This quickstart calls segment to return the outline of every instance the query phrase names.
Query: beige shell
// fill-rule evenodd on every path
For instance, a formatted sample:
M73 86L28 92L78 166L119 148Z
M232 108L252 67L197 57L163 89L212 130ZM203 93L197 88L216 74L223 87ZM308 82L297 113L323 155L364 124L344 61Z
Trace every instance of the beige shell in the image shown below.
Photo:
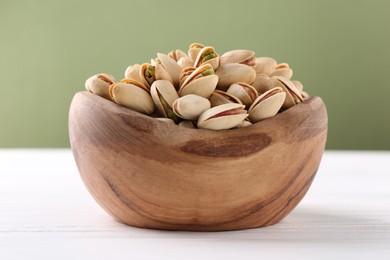
M159 60L163 66L166 71L168 72L172 79L175 86L178 86L179 84L179 76L182 69L175 60L170 57L167 55L162 53L158 53L157 55Z
M171 118L173 120L177 123L179 121L177 117L174 113L172 109L173 103L175 100L179 98L175 88L172 84L172 83L166 80L156 80L152 85L150 89L152 99L157 108L163 116L167 118Z
M208 99L215 89L217 85L218 81L218 76L214 75L215 74L204 76L198 76L207 70L212 70L212 66L209 64L205 64L200 66L200 67L196 69L186 78L181 86L179 91L179 95L182 96L190 94L195 94Z
M143 82L142 81L140 77L141 65L139 64L133 64L135 65L128 66L124 74L124 78L127 79L131 79L135 80L139 82Z
M291 81L300 92L304 91L303 90L303 85L300 81L294 80L292 81Z
M177 61L177 62L179 66L183 69L187 67L192 67L194 63L194 62L191 58L187 57L183 57L181 58Z
M205 47L206 46L200 43L193 43L189 46L188 55L193 61L195 61L201 49Z
M272 88L270 85L270 76L266 74L258 74L255 79L253 83L252 84L253 87L257 90L259 94L267 91Z
M279 86L268 91L261 95L255 100L251 106L248 111L249 115L249 118L252 123L255 123L265 119L273 116L277 114L285 100L286 94Z
M271 78L273 76L281 76L286 78L289 79L292 77L293 73L292 69L288 68L278 68L280 69L276 69L270 74Z
M207 47L202 48L199 52L194 63L194 67L198 67L204 64L208 64L212 65L213 69L216 70L219 66L219 56L216 52L214 48L210 46L205 46ZM202 61L204 57L207 52L211 52L215 54L217 56L213 58L206 61Z
M229 103L233 103L242 104L241 100L236 97L235 96L220 90L214 90L214 91L209 98L212 107L214 107L220 105Z
M155 66L155 80L167 80L173 84L174 84L174 82L171 76L166 70L161 63L157 62L156 62L154 66Z
M241 128L246 127L252 125L252 123L247 119L244 120L235 127L236 128Z
M103 73L99 74L97 74L92 76L86 80L85 85L86 90L87 90L93 93L106 99L111 100L111 98L109 94L109 87L116 81L114 77L111 75Z
M226 92L240 99L242 103L243 104L248 107L252 104L254 100L258 97L258 93L256 89L252 86L246 83L240 82L238 82L231 85Z
M142 83L149 88L150 88L151 84L155 81L155 66L152 65L148 63L145 63L141 65L140 73L141 83ZM149 71L148 73L146 72Z
M172 51L168 53L169 58L170 57L177 62L182 58L184 57L188 57L186 53L179 49L175 49L177 50L172 50Z
M287 109L304 100L301 93L300 92L290 80L284 77L280 76L273 76L272 78L271 76L272 85L281 87L286 94L286 97L282 107L283 109Z
M151 97L147 89L141 83L127 78L126 82L115 83L110 86L109 92L111 97L114 102L118 104L126 107L138 112L146 114L152 114L154 110L154 105Z
M256 60L254 56L256 54L252 51L248 50L233 50L225 53L220 57L220 66L230 63L238 63L243 64L254 67L256 64Z
M180 117L187 120L196 120L199 116L202 113L207 110L211 108L211 105L209 100L200 96L192 94L191 94L184 96L177 99L173 102L173 107L172 107L175 114Z
M215 72L215 73L219 78L217 88L221 90L226 91L230 85L236 82L242 82L250 84L255 80L256 76L256 72L254 68L246 65L235 63L230 63L220 66Z
M277 66L277 62L273 58L267 57L258 57L257 59L256 57L256 62L255 69L257 74L264 74L269 75L274 71L276 66Z
M208 129L215 130L220 130L229 129L234 127L241 123L244 119L248 117L247 111L243 109L246 106L234 103L228 103L230 104L225 104L210 108L204 112L199 116L197 124L198 128Z

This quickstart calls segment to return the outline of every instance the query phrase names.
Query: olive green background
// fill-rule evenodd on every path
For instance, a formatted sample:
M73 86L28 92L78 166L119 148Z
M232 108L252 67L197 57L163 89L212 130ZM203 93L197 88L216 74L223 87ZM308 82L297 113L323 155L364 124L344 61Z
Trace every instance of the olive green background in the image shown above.
M214 46L220 54L231 49L250 49L255 51L257 56L271 56L282 62L288 62L294 71L294 79L300 80L311 95L321 96L326 103L329 115L329 129L327 149L390 149L390 64L390 14L390 1L309 1L242 1L91 1L8 1L0 0L0 147L68 147L67 113L73 95L84 88L84 80L95 73L104 72L110 73L120 80L128 64L147 62L159 52L166 52L178 48L186 50L190 43L199 42Z

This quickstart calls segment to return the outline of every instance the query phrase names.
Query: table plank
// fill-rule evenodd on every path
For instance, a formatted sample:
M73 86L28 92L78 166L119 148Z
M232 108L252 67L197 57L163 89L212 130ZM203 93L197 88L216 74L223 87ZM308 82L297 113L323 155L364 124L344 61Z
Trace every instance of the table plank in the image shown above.
M2 149L0 153L0 259L130 259L212 259L260 259L258 257L298 259L325 259L336 258L371 259L390 259L390 152L376 152L326 151L320 169L309 192L298 207L280 223L270 227L239 231L203 233L197 232L174 232L142 229L125 226L114 221L97 205L85 189L79 176L70 150L66 149Z

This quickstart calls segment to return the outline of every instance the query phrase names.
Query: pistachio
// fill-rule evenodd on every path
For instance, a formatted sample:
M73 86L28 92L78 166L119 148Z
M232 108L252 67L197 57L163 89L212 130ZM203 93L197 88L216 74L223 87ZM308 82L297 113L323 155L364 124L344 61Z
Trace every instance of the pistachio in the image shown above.
M274 71L277 64L277 63L273 58L267 57L258 57L260 58L256 58L256 62L255 69L257 74L264 74L269 75Z
M182 96L190 94L195 94L203 97L208 98L215 89L218 82L218 77L214 73L212 66L209 64L205 64L192 71L191 67L187 70L183 70L181 75L184 80L180 87L179 91L179 95ZM187 76L186 75L190 72L192 73Z
M159 60L155 63L155 80L167 80L173 84L174 84L174 82L170 74L168 73Z
M180 86L182 86L184 82L188 77L192 73L197 69L194 67L189 66L189 67L184 68L181 72L179 78Z
M92 76L86 80L85 85L86 90L87 90L93 93L106 99L111 100L109 93L109 87L116 81L112 75L101 73L102 74L97 74Z
M274 76L270 79L274 82L271 84L281 87L286 94L286 97L282 107L283 109L287 109L303 101L303 98L301 93L300 92L290 80L284 77L280 76Z
M267 91L272 88L270 85L270 76L266 74L258 74L255 79L252 85L258 92L259 93L263 93Z
M193 43L189 46L188 55L193 61L195 61L198 55L200 50L205 47L203 44L197 43Z
M177 62L182 58L184 57L188 57L186 53L185 53L181 50L179 49L175 49L177 50L172 50L172 51L168 53L169 58L170 57Z
M300 92L304 91L303 90L303 86L301 82L296 80L292 80L294 81L291 81Z
M139 64L133 64L135 65L128 66L124 74L125 79L131 79L135 80L139 82L142 82L140 75L141 75L141 65Z
M270 74L271 78L273 76L281 76L286 78L289 79L292 77L293 73L292 69L291 69L287 63L281 63L276 66L274 71Z
M182 121L177 125L180 127L188 128L193 129L195 129L196 128L193 122L188 120L184 120Z
M175 100L179 98L174 86L173 87L172 83L166 80L156 80L152 85L150 90L153 101L157 108L164 117L172 119L175 123L176 123L180 122L180 118L176 116L172 109L173 103Z
M240 99L242 103L243 104L247 107L249 107L257 97L258 93L256 89L252 86L246 83L242 82L238 82L231 85L226 92Z
M205 47L200 50L196 59L194 63L194 67L198 67L203 64L211 64L214 70L218 68L219 64L219 57L214 48L207 46L209 47Z
M256 77L256 73L255 69L246 65L235 63L230 63L220 66L215 72L215 73L219 78L217 88L221 90L226 91L230 85L236 82L242 82L250 84L254 81Z
M208 109L210 109L211 105L209 100L200 96L192 94L191 94L184 96L177 99L173 102L173 112L178 116L184 119L191 120L196 120L199 116L202 113Z
M247 117L245 120L244 120L235 127L236 128L241 128L246 127L252 125L252 124L248 119Z
M210 108L204 112L199 116L197 126L204 129L218 130L229 129L234 127L241 123L248 115L244 105L233 103L228 103L230 104L225 104Z
M238 63L243 64L249 66L255 67L256 63L256 60L254 56L255 52L248 50L233 50L225 53L220 57L220 66L230 63Z
M214 107L220 105L229 103L233 103L242 104L241 100L236 97L235 96L220 90L214 90L209 99L212 107Z
M119 105L124 106L131 109L141 113L148 114L152 114L154 110L154 105L147 88L142 84L132 79L126 79L121 82L112 84L109 89L109 92L112 100Z
M142 64L140 72L140 77L143 84L149 88L156 79L155 76L155 66L152 65L148 63L143 63L145 64Z
M258 97L251 106L248 111L249 115L249 118L252 123L255 123L265 119L273 116L277 114L281 107L286 97L286 93L280 87L276 87L269 90L263 94Z
M180 58L177 62L179 66L183 69L187 67L193 66L194 62L191 58L187 57L184 57Z
M182 68L180 67L176 61L167 55L166 54L158 53L157 55L159 60L166 71L168 72L172 79L175 86L178 86L179 84L179 76Z

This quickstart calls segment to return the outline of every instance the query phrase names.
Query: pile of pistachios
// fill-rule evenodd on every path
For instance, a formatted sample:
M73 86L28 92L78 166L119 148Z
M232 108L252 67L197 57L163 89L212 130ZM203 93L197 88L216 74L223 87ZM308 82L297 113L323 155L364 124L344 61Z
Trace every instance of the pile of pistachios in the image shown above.
M291 80L293 72L287 63L277 63L274 58L264 57L255 57L255 52L248 50L233 50L219 55L214 48L198 43L194 43L189 46L187 54L181 50L177 49L167 54L158 53L156 58L149 63L130 65L125 72L125 78L120 81L116 81L113 76L104 73L95 75L86 80L85 86L88 91L135 111L177 124L184 127L218 130L243 127L250 125L275 115L305 100L309 95L303 91L303 86L299 81Z

